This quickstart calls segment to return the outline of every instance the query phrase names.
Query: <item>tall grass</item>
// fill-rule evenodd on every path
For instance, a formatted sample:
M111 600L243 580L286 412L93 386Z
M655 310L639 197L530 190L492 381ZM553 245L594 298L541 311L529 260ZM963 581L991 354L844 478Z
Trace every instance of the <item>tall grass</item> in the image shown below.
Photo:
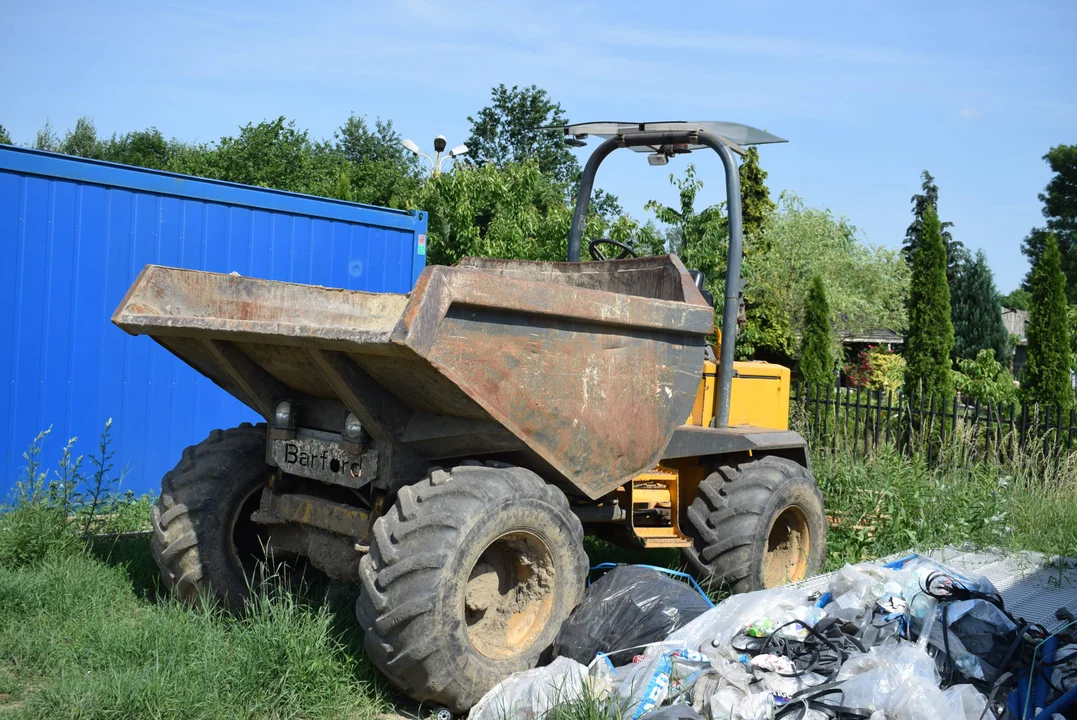
M88 464L74 452L74 440L67 442L57 469L46 471L38 460L48 432L40 434L26 452L26 471L0 517L0 718L26 718L369 718L390 709L389 693L361 652L361 633L352 617L356 590L345 585L298 586L282 573L263 574L244 612L236 618L207 603L205 609L191 610L160 591L147 535L127 536L126 531L148 526L149 501L115 493L120 478L112 473L108 426Z

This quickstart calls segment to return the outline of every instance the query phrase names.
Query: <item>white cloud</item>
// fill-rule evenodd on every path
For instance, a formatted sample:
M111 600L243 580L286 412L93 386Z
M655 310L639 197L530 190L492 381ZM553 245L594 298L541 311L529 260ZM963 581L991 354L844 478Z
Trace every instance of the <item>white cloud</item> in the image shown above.
M980 119L982 116L982 111L970 108L962 108L959 110L959 114L962 118L969 119Z

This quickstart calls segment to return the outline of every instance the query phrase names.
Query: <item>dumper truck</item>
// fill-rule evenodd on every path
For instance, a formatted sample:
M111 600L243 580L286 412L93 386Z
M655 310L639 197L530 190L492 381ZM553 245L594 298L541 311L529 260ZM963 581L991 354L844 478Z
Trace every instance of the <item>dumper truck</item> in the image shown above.
M680 548L688 568L717 587L739 592L800 580L821 567L827 525L803 438L788 428L790 370L764 362L733 362L741 289L742 228L737 154L750 144L781 141L767 132L731 123L586 123L562 128L568 142L578 146L592 136L602 139L583 171L570 232L567 263L467 258L454 266L427 266L410 294L377 294L154 266L144 268L112 318L127 333L149 336L262 416L266 423L219 430L186 452L164 479L152 516L152 552L167 587L189 602L211 599L241 609L254 572L270 551L274 560L302 560L331 578L359 583L356 611L370 659L398 688L415 699L465 711L502 678L540 663L565 618L582 599L589 566L583 539L589 533L639 548ZM720 324L702 274L685 267L677 256L638 257L630 246L602 237L588 241L589 262L580 257L594 177L603 159L621 147L648 154L652 166L700 149L716 151L725 169L729 243Z

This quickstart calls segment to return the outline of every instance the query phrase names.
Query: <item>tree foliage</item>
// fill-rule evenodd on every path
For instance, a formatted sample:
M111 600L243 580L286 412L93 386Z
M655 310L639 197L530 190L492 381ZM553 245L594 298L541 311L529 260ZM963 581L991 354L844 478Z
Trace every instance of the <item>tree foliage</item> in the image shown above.
M459 165L453 172L443 173L426 181L417 204L429 212L429 241L427 261L431 264L451 264L466 256L477 256L534 260L563 261L567 255L567 244L572 211L566 203L563 187L542 172L534 159L519 163L508 163L500 167L491 164L480 166ZM585 231L586 237L600 237L606 228L603 218L592 213Z
M830 310L821 276L815 275L812 279L809 289L806 304L804 330L802 336L799 357L799 375L802 380L811 384L824 385L833 382L835 362L833 348L833 335L830 318Z
M922 173L922 193L912 195L912 199L914 220L907 229L903 245L903 250L906 260L911 265L917 248L923 236L924 230L924 218L927 208L932 208L938 214L938 189L933 176L926 169ZM946 251L947 280L952 283L962 260L964 259L965 251L962 243L954 239L949 229L954 223L939 221L940 232Z
M4 126L0 124L0 144L12 144L12 140L8 132Z
M742 199L742 211L743 233L745 237L752 237L757 239L755 246L759 246L767 218L777 207L771 198L769 189L766 183L767 173L759 164L758 147L752 146L747 150L739 169L739 175Z
M401 135L395 130L391 120L376 119L372 130L364 117L352 114L334 136L334 149L342 158L343 174L348 184L348 199L369 204L392 207L404 207L417 196L421 182L420 169L416 158L401 146Z
M1008 333L1002 320L1002 308L991 271L983 252L979 251L975 258L962 262L951 289L952 318L954 329L954 358L974 359L983 349L991 349L1002 364L1009 364Z
M904 353L906 364L904 388L914 396L922 392L924 397L950 398L953 393L951 357L954 341L954 331L951 317L950 292L946 277L947 254L935 208L929 204L924 209L919 239L914 251L908 308L908 330Z
M1055 174L1038 197L1044 206L1042 210L1047 226L1033 229L1022 243L1022 250L1032 266L1023 284L1024 289L1031 290L1034 269L1043 253L1048 233L1053 233L1059 248L1062 270L1066 276L1067 296L1070 303L1077 303L1077 145L1058 145L1050 149L1043 157Z
M1027 329L1028 359L1024 369L1021 391L1025 401L1052 407L1070 408L1074 398L1070 374L1071 362L1066 299L1066 279L1062 269L1058 242L1050 232L1046 237L1042 253L1032 272L1031 285L1032 301Z
M688 164L684 177L679 179L671 173L669 177L670 183L678 189L679 205L674 208L653 200L646 203L645 209L654 213L658 221L668 227L667 237L670 252L677 254L688 268L702 271L705 275L708 289L714 294L716 312L721 316L724 293L724 274L728 249L728 226L723 203L696 210L695 203L704 182L697 177L694 165Z
M491 162L499 167L534 159L540 172L561 183L573 183L580 172L579 162L564 143L563 134L556 130L539 131L537 128L563 126L569 122L561 105L550 98L546 91L534 85L522 88L514 85L511 89L502 84L491 89L491 103L467 119L471 124L471 133L466 143L469 150L467 157L470 164L481 165Z
M970 400L985 404L990 403L996 405L1014 403L1018 398L1018 393L1012 376L1008 368L997 360L993 348L981 349L974 359L965 358L958 361L959 370L954 373L956 388Z
M764 226L764 251L755 252L758 236L749 237L744 269L747 296L750 302L765 302L769 316L765 324L748 323L741 334L737 351L748 353L766 350L778 355L793 356L795 337L804 332L808 291L813 277L820 276L825 287L835 331L842 338L882 329L902 332L906 329L905 296L908 288L909 268L898 251L869 245L858 240L858 230L843 217L836 217L829 210L807 207L795 194L787 192L780 197L777 210L767 217Z
M1017 288L1008 294L1001 297L1000 302L1002 307L1013 310L1022 310L1027 311L1031 303L1031 293L1027 290L1023 288Z

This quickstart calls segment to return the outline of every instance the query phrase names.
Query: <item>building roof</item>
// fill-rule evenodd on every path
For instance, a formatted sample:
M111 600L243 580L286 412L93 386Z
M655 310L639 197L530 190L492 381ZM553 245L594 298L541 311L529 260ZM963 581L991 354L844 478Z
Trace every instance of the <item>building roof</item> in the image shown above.
M902 335L894 331L887 329L864 330L841 338L843 344L903 344L904 339Z

